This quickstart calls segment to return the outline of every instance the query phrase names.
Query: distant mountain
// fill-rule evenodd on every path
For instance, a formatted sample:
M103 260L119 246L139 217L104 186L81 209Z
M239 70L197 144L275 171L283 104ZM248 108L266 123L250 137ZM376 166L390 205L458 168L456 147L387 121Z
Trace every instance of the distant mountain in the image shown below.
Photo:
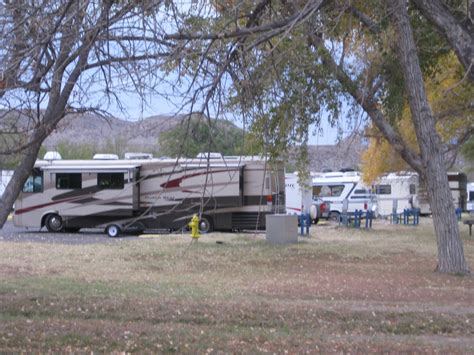
M159 115L150 117L136 121L127 121L116 118L105 118L96 114L89 113L68 116L61 121L55 131L45 140L44 145L47 149L53 150L60 143L66 142L70 144L93 144L100 148L104 148L107 146L125 145L128 150L143 151L157 151L158 138L161 132L169 130L179 124L186 117L183 115L171 116Z

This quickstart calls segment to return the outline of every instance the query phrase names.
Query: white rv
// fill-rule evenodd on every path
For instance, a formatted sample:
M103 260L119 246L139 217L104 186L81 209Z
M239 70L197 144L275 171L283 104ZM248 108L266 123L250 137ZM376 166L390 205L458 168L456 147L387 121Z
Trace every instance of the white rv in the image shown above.
M319 198L326 202L330 202L330 218L334 220L338 220L340 215L343 211L343 207L347 200L347 212L352 213L356 210L365 210L369 209L377 213L376 196L371 192L370 188L363 183L359 172L353 171L347 171L345 172L332 172L317 174L313 174L312 184L313 188L313 194L314 198Z
M312 201L312 193L311 180L307 181L306 186L300 184L298 180L298 175L295 173L286 173L285 176L285 191L286 213L299 215L302 213L310 213Z
M297 173L289 173L285 175L285 191L286 213L288 214L301 215L301 213L309 214L313 223L317 224L320 218L328 218L328 213L325 209L328 204L323 202L320 200L313 200L312 179L310 176L304 184L300 183Z
M419 186L419 179L417 174L401 172L402 173L390 173L378 179L373 189L377 197L377 204L379 216L389 216L395 208L397 213L402 213L404 209L411 208L415 208L419 207L417 194Z
M474 214L474 182L472 182L467 184L467 203L466 210L472 214Z
M265 228L265 214L285 212L284 192L284 170L282 165L271 170L269 162L257 157L231 157L211 160L193 159L107 160L40 160L36 162L34 169L17 200L13 219L16 226L46 228L50 231L77 231L81 228L104 228L108 235L112 237L129 228L141 231L148 229L179 229L186 226L193 214L198 213L200 217L200 227L202 231L223 230L260 229Z

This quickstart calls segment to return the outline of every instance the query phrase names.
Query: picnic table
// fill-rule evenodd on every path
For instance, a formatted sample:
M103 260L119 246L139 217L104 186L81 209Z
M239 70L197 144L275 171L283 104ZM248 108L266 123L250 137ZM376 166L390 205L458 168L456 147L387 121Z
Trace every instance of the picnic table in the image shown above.
M463 223L469 226L469 236L472 236L472 224L474 223L474 219L467 219L469 220L465 220Z

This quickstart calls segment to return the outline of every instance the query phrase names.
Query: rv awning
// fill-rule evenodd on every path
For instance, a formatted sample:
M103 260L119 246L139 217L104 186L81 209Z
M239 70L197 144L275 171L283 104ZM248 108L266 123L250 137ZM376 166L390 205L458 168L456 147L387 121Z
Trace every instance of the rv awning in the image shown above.
M115 165L101 166L93 165L87 166L89 165L65 166L44 166L39 168L44 171L55 172L81 173L104 173L111 172L109 173L116 172L127 172L135 170L141 166L135 164L133 165Z

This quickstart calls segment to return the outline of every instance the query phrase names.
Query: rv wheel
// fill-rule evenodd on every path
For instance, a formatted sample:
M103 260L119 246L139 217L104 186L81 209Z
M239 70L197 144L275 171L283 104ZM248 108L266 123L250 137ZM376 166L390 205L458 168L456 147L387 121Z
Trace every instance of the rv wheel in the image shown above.
M206 216L202 216L199 222L199 229L201 233L209 233L213 231L212 219L210 217Z
M114 238L119 236L121 231L120 227L117 225L114 224L107 226L106 230L106 234L111 238Z
M51 214L47 216L45 224L48 231L51 232L61 232L63 229L63 221L61 217L59 215L55 214Z
M336 211L331 211L329 215L329 219L332 221L337 222L339 222L340 217L340 213Z

